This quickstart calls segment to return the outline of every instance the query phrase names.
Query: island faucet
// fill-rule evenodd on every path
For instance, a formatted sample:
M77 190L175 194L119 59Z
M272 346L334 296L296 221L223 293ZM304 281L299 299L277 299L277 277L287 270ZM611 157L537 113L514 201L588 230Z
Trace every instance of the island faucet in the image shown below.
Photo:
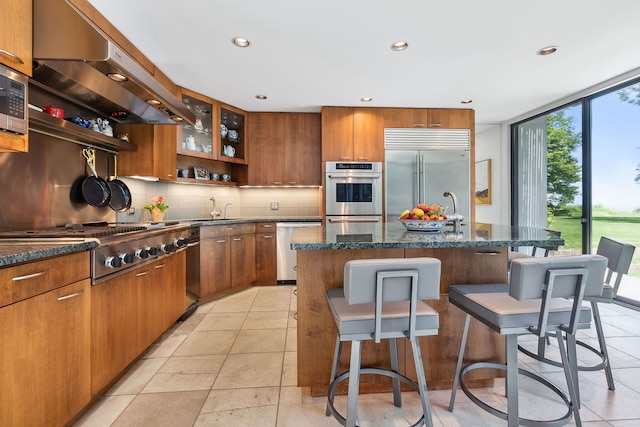
M463 221L463 216L458 214L457 207L457 198L455 194L450 191L446 191L443 193L443 197L450 197L452 198L453 206L453 215L448 216L448 219L459 222Z
M226 219L227 217L228 211L228 207L233 204L231 203L227 203L224 208L224 213L223 218Z

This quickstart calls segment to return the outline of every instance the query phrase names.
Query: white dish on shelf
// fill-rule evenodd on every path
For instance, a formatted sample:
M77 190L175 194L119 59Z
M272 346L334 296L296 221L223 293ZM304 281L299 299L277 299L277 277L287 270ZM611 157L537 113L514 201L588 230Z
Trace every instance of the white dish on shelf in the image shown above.
M433 232L442 231L442 230L449 220L406 220L400 219L400 222L405 226L407 230L414 231L422 231Z

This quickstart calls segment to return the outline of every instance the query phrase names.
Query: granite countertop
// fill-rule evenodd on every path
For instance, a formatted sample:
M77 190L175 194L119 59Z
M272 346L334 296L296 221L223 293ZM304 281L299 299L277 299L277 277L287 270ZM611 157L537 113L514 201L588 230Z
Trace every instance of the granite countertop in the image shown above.
M350 224L347 232L325 227L308 227L297 229L293 232L291 248L295 250L375 249L388 248L466 248L532 246L559 246L564 245L564 240L542 229L504 225L479 223L464 224L456 231L452 225L446 226L443 231L433 232L407 231L401 223L397 222L385 222L381 226L368 223L358 224Z
M322 222L322 218L318 216L306 217L255 217L257 218L249 217L241 217L222 219L223 218L215 219L207 218L185 219L177 220L182 223L189 223L193 227L210 226L214 225L229 224L256 223L261 222L318 222Z
M0 268L12 266L18 264L35 261L47 258L79 252L87 251L97 247L99 242L95 239L0 239Z

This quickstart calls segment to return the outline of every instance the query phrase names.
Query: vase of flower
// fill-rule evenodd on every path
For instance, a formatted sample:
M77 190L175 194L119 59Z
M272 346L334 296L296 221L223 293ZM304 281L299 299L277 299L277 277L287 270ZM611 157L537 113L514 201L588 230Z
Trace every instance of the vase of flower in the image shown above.
M151 215L153 223L154 222L162 222L164 218L165 213L166 212L161 210L157 207L154 207L151 211Z
M165 214L169 206L164 203L164 198L161 196L154 196L151 200L152 203L144 206L144 209L149 211L151 215L152 222L162 222Z

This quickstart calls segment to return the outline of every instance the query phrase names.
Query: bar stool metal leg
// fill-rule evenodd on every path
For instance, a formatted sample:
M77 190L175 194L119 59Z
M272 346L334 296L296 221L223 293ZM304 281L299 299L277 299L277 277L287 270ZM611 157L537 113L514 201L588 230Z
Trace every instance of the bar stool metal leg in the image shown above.
M398 339L394 338L389 339L390 353L391 371L399 373L399 366L397 346L397 340ZM396 377L392 377L394 404L397 408L402 406L402 401L400 384L400 380Z
M347 404L347 408L346 427L355 427L357 419L357 406L359 390L360 366L360 361L362 341L351 341L351 352L350 367L349 386Z
M471 316L467 313L465 320L458 358L452 389L449 406L448 409L451 413L453 410L455 398L459 382L460 373L462 369L462 365L466 344L470 322Z
M417 337L413 337L410 341L411 341L415 367L418 380L419 391L422 405L425 423L429 427L433 427L432 417L426 384L424 367L422 361L421 349Z

